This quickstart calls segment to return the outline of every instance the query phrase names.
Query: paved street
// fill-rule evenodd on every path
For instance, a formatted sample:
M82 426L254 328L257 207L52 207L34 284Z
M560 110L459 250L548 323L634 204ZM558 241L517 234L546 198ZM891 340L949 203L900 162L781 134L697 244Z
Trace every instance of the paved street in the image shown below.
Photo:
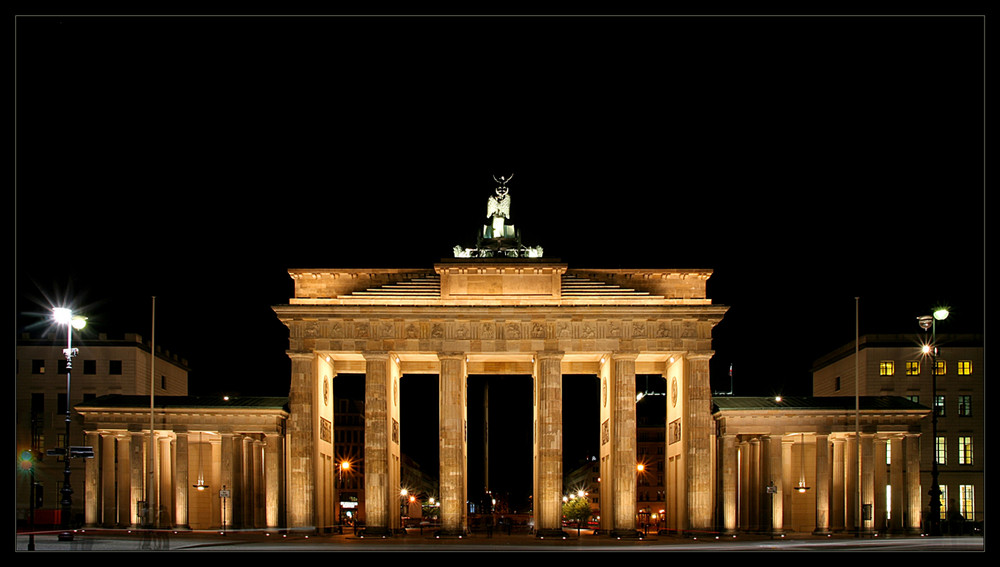
M259 532L182 532L130 533L123 531L90 530L77 534L72 542L59 541L55 532L37 534L34 539L36 552L174 551L215 552L225 551L252 552L324 551L331 552L472 552L489 551L574 552L607 551L623 552L682 551L929 551L934 552L985 551L983 537L886 537L876 538L792 536L774 539L763 536L740 536L736 538L652 536L639 541L621 541L584 532L578 537L575 530L567 530L567 540L539 539L529 534L494 534L492 538L480 533L464 538L436 539L428 531L421 535L418 530L411 530L407 535L383 539L361 538L353 534L308 536L302 534L266 535ZM20 533L16 539L16 551L27 552L29 537Z

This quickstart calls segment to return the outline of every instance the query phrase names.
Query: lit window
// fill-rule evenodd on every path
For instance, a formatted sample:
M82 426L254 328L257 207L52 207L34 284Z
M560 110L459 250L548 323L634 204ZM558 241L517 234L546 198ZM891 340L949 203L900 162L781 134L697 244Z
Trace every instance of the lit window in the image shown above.
M946 361L942 360L936 360L936 376L942 376L946 374Z
M970 521L975 519L974 501L974 490L973 485L969 484L964 485L959 485L959 511L965 520L970 520Z
M920 403L920 396L918 395L907 395L906 398L910 401L916 403Z
M920 373L920 365L919 361L906 361L906 376L918 376Z
M971 395L958 395L958 415L964 417L968 417L972 415Z
M973 445L971 436L961 436L958 438L959 450L959 465L969 465L973 464Z
M32 374L45 374L45 361L36 359L37 360L32 360Z
M939 497L941 505L940 510L940 517L943 521L947 519L947 512L948 494L947 485L939 485L939 489L940 493Z
M891 496L892 490L891 484L885 484L885 508L886 520L891 520L892 498Z
M945 408L945 395L936 395L935 398L935 410L938 417L943 417L946 415Z
M939 465L947 465L947 446L946 437L941 436L936 438L935 447L935 457Z
M963 376L967 376L972 374L972 361L959 361L957 371L958 375Z
M894 373L894 361L889 360L885 361L881 361L879 369L880 376L892 376Z
M886 465L891 465L891 451L892 444L891 442L887 442L885 443L886 451Z

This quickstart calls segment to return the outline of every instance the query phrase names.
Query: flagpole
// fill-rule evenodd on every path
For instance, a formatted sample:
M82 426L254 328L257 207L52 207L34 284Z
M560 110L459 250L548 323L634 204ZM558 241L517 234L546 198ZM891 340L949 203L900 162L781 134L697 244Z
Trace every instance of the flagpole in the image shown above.
M154 412L155 372L155 296L152 296L151 338L150 383L150 441L151 465L149 473L150 479L147 500L147 511L149 515L148 521L156 528L156 513L158 506L154 509L155 504L153 500L156 493L156 469L157 465L155 435Z

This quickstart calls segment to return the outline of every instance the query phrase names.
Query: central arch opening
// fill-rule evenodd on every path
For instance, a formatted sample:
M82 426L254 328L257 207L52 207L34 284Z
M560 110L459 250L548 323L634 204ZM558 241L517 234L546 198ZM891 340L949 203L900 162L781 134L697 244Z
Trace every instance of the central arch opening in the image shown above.
M486 521L492 521L500 529L510 526L513 530L528 525L532 509L533 479L533 405L534 387L532 377L524 375L470 375L468 379L467 410L468 434L468 491L470 528L475 531L487 528Z

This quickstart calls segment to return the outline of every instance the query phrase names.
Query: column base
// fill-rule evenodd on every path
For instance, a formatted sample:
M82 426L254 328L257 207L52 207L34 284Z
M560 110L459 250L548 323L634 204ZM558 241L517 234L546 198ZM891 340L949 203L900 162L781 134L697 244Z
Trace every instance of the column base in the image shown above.
M461 529L442 529L435 532L434 533L435 538L454 539L463 539L466 535L465 531Z
M834 533L828 528L815 528L811 535L820 536L826 536L831 535Z

